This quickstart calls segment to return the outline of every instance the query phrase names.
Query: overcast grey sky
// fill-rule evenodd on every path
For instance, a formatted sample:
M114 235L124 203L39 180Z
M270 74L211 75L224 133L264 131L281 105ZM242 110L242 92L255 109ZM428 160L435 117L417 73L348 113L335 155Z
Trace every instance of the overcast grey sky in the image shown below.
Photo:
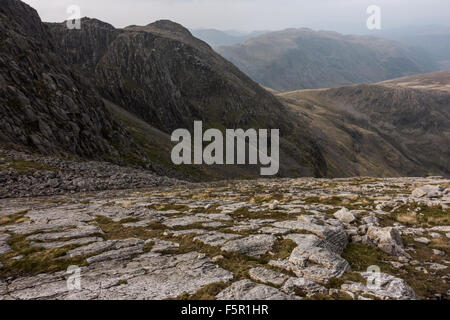
M364 32L367 18L366 10L369 5L378 5L382 10L382 29L388 29L411 25L424 25L435 24L450 25L450 0L444 0L267 0L56 0L24 0L37 10L43 20L49 22L66 20L69 16L65 10L71 5L78 5L81 9L82 16L94 17L112 24L117 27L122 27L133 24L144 25L159 19L169 19L180 23L189 28L213 28L225 30L231 29L248 31L253 30L276 30L292 27L309 27L315 29L323 29L349 33L355 33Z

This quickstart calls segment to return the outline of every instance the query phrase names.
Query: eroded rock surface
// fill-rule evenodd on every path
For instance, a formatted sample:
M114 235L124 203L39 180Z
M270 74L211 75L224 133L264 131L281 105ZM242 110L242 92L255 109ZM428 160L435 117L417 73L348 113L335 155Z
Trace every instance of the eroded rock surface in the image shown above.
M445 191L431 197L412 195L412 191L422 186L437 186L430 189L444 190L450 181L437 177L426 178L364 179L283 179L204 184L184 184L118 191L107 191L36 198L0 199L0 295L2 299L160 299L185 297L227 299L301 299L305 298L360 299L422 299L449 298L449 211L444 205L447 200ZM370 285L370 278L377 269L381 270L377 287ZM79 288L70 285L78 275L80 280Z

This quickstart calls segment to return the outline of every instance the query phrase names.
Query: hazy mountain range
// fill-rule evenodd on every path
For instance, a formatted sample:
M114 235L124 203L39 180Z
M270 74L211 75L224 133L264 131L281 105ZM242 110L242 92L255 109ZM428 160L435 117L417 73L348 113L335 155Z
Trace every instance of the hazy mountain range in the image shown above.
M263 85L285 91L301 88L333 87L358 82L375 82L415 73L423 73L438 67L423 52L410 49L391 41L359 36L345 36L335 33L295 29L266 34L237 46L218 49L230 62L217 53L206 43L196 38L183 26L167 20L119 29L96 19L82 19L82 30L67 30L65 23L42 23L36 11L19 0L2 0L0 11L0 109L3 120L0 124L1 147L81 159L100 159L128 166L145 167L158 173L193 180L257 177L260 167L244 166L174 166L170 159L170 134L177 128L192 128L193 120L202 120L207 128L279 128L281 136L281 176L343 176L366 175L383 176L449 174L449 114L450 98L448 72L397 80L380 84L361 85L325 90L292 92L280 94L266 90L248 77L244 72Z
M268 33L233 46L222 46L215 49L222 55L236 65L254 80L262 85L281 91L334 87L352 84L375 82L418 73L424 73L439 70L439 64L425 51L419 48L409 47L398 42L369 36L343 35L335 32L321 31L315 31L308 29L288 29L281 31Z
M246 41L257 36L267 33L267 31L263 31L243 32L228 30L230 31L223 31L215 29L193 29L191 31L194 36L204 41L213 47L220 46L225 46L238 44Z
M375 33L377 36L395 40L414 47L420 48L429 53L434 60L438 63L441 69L450 69L450 26L429 25L420 27L414 26L394 29L392 30L382 30Z

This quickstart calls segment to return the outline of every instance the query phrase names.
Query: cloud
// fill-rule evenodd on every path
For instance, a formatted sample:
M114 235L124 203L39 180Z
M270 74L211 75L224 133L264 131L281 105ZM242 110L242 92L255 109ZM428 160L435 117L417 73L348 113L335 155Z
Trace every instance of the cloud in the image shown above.
M201 27L210 28L248 30L274 30L292 27L310 27L314 29L326 29L350 33L364 30L367 17L366 10L368 6L373 4L382 7L383 28L392 28L407 25L442 24L447 25L450 20L450 1L432 0L286 0L95 0L24 0L29 4L36 8L44 21L62 21L68 18L66 11L68 6L75 4L79 5L83 16L94 17L110 23L118 27L122 27L133 24L146 24L161 19L169 19L180 23L190 28L197 28Z

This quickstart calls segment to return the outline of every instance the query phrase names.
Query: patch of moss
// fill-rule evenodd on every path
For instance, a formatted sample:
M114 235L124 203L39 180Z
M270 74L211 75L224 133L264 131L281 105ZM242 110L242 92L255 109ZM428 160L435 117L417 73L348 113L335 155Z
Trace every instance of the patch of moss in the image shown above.
M189 207L185 205L171 204L153 204L148 207L159 211L168 211L173 210L180 211L182 212L187 211L190 209Z
M411 226L415 226L430 227L440 225L450 225L450 209L443 210L441 206L428 206L421 204L415 204L410 204L404 205L396 209L393 213L392 218L401 223Z
M239 221L253 219L269 219L282 220L280 219L286 220L295 217L295 216L283 211L271 210L250 211L248 207L243 207L236 209L233 213L234 221Z
M1 256L0 260L3 264L3 268L0 271L0 277L5 277L32 276L43 273L55 272L65 270L72 265L83 266L88 265L84 257L77 257L64 259L60 257L65 256L68 251L78 247L77 245L70 245L54 249L46 249L37 245L35 246L31 246L30 241L26 239L27 235L12 235L8 242L12 250Z
M102 216L97 216L95 222L105 233L103 236L106 240L117 240L133 238L137 238L145 240L161 236L166 227L160 223L154 222L150 223L147 227L124 227L122 222L116 222L106 217Z
M382 262L391 259L388 255L379 249L364 244L358 243L349 243L347 247L341 256L350 264L352 270L357 271L366 272L368 268L373 265L379 266L382 272L391 273L393 269L388 263Z

